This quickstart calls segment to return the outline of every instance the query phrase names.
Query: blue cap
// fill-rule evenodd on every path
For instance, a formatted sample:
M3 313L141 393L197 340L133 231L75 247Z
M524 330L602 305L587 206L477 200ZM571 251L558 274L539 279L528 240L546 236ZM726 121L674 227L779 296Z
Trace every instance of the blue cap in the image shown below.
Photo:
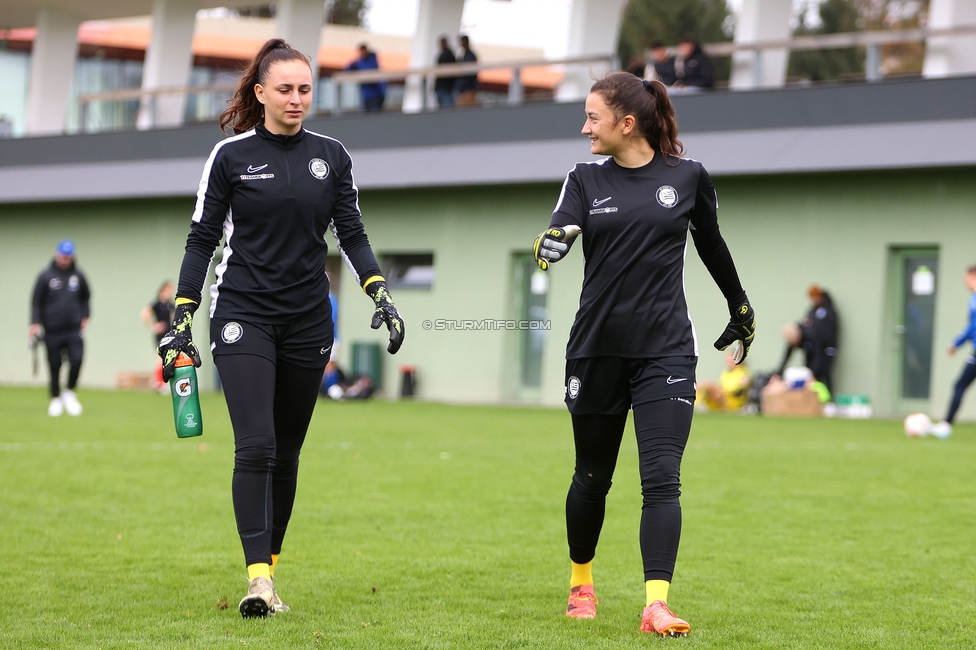
M65 255L70 256L74 255L75 250L75 246L72 240L68 239L64 239L58 244L57 249L57 253L61 255Z

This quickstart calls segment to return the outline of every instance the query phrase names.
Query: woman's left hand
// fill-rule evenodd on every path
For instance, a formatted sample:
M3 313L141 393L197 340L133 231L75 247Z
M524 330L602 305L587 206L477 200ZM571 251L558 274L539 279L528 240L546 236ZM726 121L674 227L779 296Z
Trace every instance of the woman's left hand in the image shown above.
M740 342L734 356L736 365L741 364L745 359L753 342L756 328L755 312L746 298L741 305L735 306L730 305L730 321L722 335L713 343L716 349L723 351L736 341Z
M364 290L373 300L376 306L371 323L371 329L378 329L384 322L389 329L390 335L388 350L389 354L396 354L402 344L405 331L404 321L398 312L386 285L385 281L378 280L368 283Z

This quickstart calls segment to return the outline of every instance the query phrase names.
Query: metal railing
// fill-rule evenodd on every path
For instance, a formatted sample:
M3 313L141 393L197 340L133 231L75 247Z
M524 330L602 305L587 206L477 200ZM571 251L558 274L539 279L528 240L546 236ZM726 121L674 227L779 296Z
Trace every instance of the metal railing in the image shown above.
M144 89L138 88L82 94L77 99L79 107L79 131L84 132L91 130L90 124L92 104L139 101L144 115L143 120L150 125L157 125L157 105L159 98L182 95L197 96L232 94L236 91L237 84L222 84L164 87L153 89ZM220 111L207 117L216 118Z
M330 82L339 85L383 82L392 83L406 83L412 77L420 82L421 111L432 107L429 90L433 87L433 81L437 78L454 78L475 75L483 71L510 70L507 94L507 104L519 104L524 102L525 94L522 73L527 68L560 68L564 69L573 66L600 66L615 69L619 66L615 56L603 54L551 60L530 59L489 63L455 63L393 71L382 70L344 71L335 73L328 78ZM336 106L325 106L324 109L334 114L342 113L342 106L337 104Z
M857 47L866 47L866 63L865 78L869 81L875 81L882 78L880 48L885 45L919 42L935 37L976 35L976 25L931 29L926 28L842 33L804 36L747 43L736 43L732 42L707 44L702 46L705 53L712 57L733 55L737 52L753 52L752 70L756 86L760 85L762 68L761 55L764 51L772 50L803 51Z
M397 85L404 84L411 78L417 79L420 85L421 111L434 108L429 96L435 77L457 77L477 74L484 71L510 70L505 103L518 104L525 101L525 88L523 82L523 72L527 69L552 69L561 72L572 66L599 66L616 68L616 58L610 55L593 55L554 60L536 59L481 63L459 63L398 70L339 71L320 79L319 97L316 101L316 110L337 115L344 111L340 90L343 86L354 87L364 83L384 82ZM138 88L82 94L78 98L80 131L99 130L99 125L92 125L92 106L99 103L139 101L142 106L140 123L156 125L157 103L161 97L179 95L191 96L233 94L237 84L224 84L143 89ZM219 114L219 110L207 118L214 119Z
M524 71L529 68L554 70L565 74L567 70L586 66L615 69L619 67L615 56L603 54L567 58L555 60L533 59L485 63L459 63L398 70L339 71L321 79L316 109L336 116L344 111L342 88L353 88L364 83L385 82L392 85L409 84L412 78L419 84L420 110L428 110L434 107L431 90L435 78L474 75L484 71L510 70L508 86L502 103L519 104L525 101ZM702 49L711 57L729 56L739 52L753 52L752 73L757 87L762 86L762 53L771 50L801 51L858 47L866 47L866 80L871 81L882 79L880 49L884 45L925 41L937 37L976 35L976 25L934 29L909 29L802 36L792 38L741 43L730 42L705 44ZM188 96L225 96L236 91L236 84L170 87L146 90L134 89L82 94L78 97L80 130L89 130L91 106L99 102L123 102L137 100L142 105L143 124L156 125L156 106L160 97L184 94ZM214 115L197 116L197 119L215 119L220 111L213 108Z

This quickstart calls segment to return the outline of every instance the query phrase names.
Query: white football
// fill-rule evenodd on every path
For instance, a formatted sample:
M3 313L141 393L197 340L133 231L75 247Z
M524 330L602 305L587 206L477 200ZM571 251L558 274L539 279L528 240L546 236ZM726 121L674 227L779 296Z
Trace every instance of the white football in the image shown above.
M907 436L915 438L924 437L929 431L932 425L931 419L925 413L914 413L907 416L904 421L904 431Z

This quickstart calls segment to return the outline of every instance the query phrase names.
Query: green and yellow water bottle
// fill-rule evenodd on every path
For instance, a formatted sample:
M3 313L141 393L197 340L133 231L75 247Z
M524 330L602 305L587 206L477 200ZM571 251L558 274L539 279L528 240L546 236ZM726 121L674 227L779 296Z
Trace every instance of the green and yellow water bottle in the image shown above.
M203 435L203 425L199 400L197 375L195 366L189 357L181 353L174 364L175 372L170 382L171 392L173 403L175 424L177 436L181 438L186 438Z

